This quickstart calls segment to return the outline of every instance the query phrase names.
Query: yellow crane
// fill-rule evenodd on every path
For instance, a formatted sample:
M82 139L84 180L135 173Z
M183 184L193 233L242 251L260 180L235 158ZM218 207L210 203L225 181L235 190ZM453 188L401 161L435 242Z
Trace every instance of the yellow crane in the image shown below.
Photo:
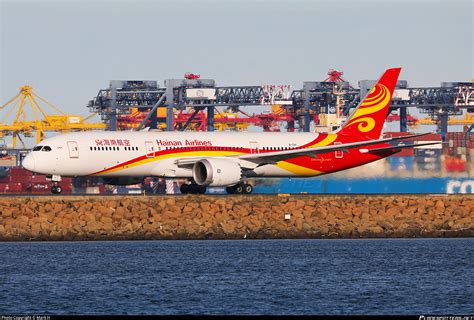
M474 114L470 113L466 113L464 117L463 118L459 118L451 117L448 119L448 124L451 125L473 125L474 123ZM423 118L418 120L417 125L434 125L437 123L434 121L430 118Z
M44 137L46 132L61 132L80 131L100 129L105 129L105 124L101 123L86 123L94 114L84 119L83 117L74 115L68 115L35 93L30 85L23 85L17 94L6 103L0 107L0 111L5 111L4 115L0 120L0 137L11 136L14 149L17 143L18 138L25 148L25 145L21 137L32 137L36 134L36 143L39 143ZM44 109L39 105L38 99L56 112L53 114L47 114ZM28 119L28 106L32 112L34 118L31 120ZM9 120L13 114L15 115L12 121Z

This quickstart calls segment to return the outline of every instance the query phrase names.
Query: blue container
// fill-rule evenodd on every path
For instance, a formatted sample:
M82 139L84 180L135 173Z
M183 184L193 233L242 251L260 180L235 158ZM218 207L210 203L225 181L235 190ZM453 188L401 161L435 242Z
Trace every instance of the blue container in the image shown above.
M409 172L413 171L413 157L389 157L388 159L387 157L390 166L390 170L395 172L404 171Z
M362 179L331 179L327 177L315 177L317 178L283 179L257 180L254 189L254 193L273 194L283 193L298 194L302 193L315 194L435 194L458 193L474 193L474 179L442 178L409 178L405 179L401 178L390 178ZM259 183L265 181L264 185Z
M421 163L417 163L417 166L419 170L424 171L440 171L441 169L441 163L438 159L438 161L426 162Z

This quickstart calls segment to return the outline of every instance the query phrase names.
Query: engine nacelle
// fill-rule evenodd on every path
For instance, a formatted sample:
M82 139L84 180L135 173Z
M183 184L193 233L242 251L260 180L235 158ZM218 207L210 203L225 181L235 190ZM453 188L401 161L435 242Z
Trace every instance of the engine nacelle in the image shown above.
M142 183L144 179L143 177L115 177L111 178L107 177L103 177L102 180L103 180L105 184L114 185L132 185Z
M201 160L195 163L193 167L193 179L198 185L209 186L229 186L238 183L241 179L242 174L240 165L238 163L228 159L211 158Z

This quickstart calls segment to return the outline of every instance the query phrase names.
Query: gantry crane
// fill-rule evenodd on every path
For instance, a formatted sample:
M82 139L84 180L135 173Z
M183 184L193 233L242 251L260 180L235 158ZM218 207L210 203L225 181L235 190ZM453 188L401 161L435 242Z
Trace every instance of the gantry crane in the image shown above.
M74 115L68 115L35 93L30 85L23 85L17 94L6 103L0 107L0 110L6 112L0 120L0 137L11 136L13 148L16 148L18 138L26 148L21 136L28 137L36 136L36 143L39 143L44 137L46 132L62 132L79 131L99 129L105 129L105 124L101 123L86 123L94 114L84 119L83 117ZM38 100L42 102L54 110L55 114L48 114L40 105ZM28 107L31 109L34 119L28 120ZM14 113L14 119L10 119Z

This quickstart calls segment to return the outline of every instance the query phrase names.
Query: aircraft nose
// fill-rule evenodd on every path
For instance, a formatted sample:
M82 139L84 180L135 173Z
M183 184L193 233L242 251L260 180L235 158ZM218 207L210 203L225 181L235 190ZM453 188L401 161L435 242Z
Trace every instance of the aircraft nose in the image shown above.
M34 155L30 153L30 154L27 155L22 162L22 166L26 169L30 171L34 172L35 168L35 160Z

